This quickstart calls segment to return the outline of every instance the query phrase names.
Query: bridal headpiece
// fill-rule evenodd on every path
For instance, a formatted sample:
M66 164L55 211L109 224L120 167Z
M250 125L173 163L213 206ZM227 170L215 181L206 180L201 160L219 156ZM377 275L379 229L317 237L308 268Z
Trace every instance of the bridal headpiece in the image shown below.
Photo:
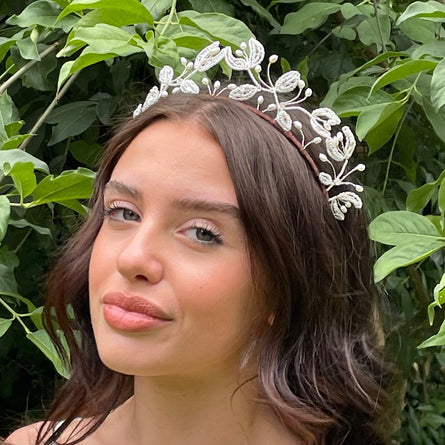
M167 65L162 68L159 73L160 86L152 87L143 104L139 105L132 115L136 117L163 97L180 92L187 94L199 94L202 90L193 76L199 77L201 84L206 87L209 95L218 96L224 93L230 98L239 101L247 101L256 96L257 106L255 111L273 123L293 142L308 161L328 193L335 187L341 186L343 190L347 185L353 190L343 191L328 197L332 212L336 219L343 220L349 207L362 208L362 201L357 192L363 192L363 187L347 180L348 176L357 171L362 171L366 168L362 163L348 170L348 164L357 144L350 127L344 126L334 135L331 127L341 125L341 119L329 108L319 108L312 111L307 110L300 105L312 94L312 90L307 87L299 72L295 70L287 71L273 82L270 71L271 65L277 62L278 55L269 56L265 79L261 75L265 51L263 45L252 37L248 43L241 43L240 48L233 53L230 46L221 48L219 42L214 42L206 47L191 62L182 57L181 62L185 69L177 77L172 67ZM232 70L246 72L250 81L239 85L232 83L222 88L219 80L211 81L204 73L223 60ZM311 144L318 144L324 141L326 152L319 155L320 161L327 165L327 171L319 172L313 161L305 150ZM308 116L312 128L317 136L310 140L306 140L303 123L293 119L287 111L296 110ZM297 140L290 132L293 126L301 136L301 140ZM332 161L340 162L338 172Z

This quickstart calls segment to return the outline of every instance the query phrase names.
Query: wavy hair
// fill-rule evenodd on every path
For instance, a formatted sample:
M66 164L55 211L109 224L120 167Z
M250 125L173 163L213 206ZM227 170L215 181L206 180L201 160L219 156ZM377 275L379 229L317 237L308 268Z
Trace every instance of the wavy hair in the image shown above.
M92 418L90 423L71 444L78 443L100 426L109 413L132 394L132 377L108 369L99 358L91 325L88 302L88 264L93 243L102 223L104 187L120 157L133 139L154 121L161 119L197 122L214 137L223 149L234 186L246 235L258 305L269 322L257 323L249 350L258 363L256 380L259 394L302 445L385 444L382 422L389 402L388 391L389 375L378 340L378 296L373 288L368 237L363 213L350 208L344 222L333 217L325 194L308 162L282 133L242 104L226 98L204 95L177 95L167 96L136 118L126 121L110 140L99 168L89 217L66 246L49 277L47 302L44 312L45 325L59 350L63 351L56 329L63 329L72 354L65 358L72 370L71 378L60 389L39 432L37 443L49 445L79 416ZM318 165L320 147L313 144L310 155ZM304 116L297 116L306 128L310 127ZM54 422L62 420L60 427L54 431Z

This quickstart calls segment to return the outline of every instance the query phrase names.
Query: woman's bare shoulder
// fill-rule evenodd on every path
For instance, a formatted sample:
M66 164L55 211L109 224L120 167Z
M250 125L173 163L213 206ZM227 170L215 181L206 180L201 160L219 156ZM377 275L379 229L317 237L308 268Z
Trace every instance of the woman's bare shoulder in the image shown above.
M38 423L31 424L23 427L15 431L9 436L6 439L3 443L3 445L35 445L36 440L39 429L43 422L36 422Z

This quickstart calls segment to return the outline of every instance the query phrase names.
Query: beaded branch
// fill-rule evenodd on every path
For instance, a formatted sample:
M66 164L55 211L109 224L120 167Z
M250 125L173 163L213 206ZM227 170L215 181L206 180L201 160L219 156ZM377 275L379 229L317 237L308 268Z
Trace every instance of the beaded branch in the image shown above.
M278 61L278 55L270 55L264 80L261 74L265 51L263 45L252 37L247 43L241 43L240 48L233 53L230 46L221 48L219 42L214 42L206 47L191 62L181 57L181 62L184 68L181 74L175 77L173 67L166 65L159 72L160 87L152 87L143 103L133 113L134 118L156 103L162 97L180 92L187 94L199 94L201 89L193 78L198 73L204 73L224 60L232 70L244 72L249 76L249 82L238 85L233 82L222 88L219 80L213 82L208 78L199 74L203 86L207 88L209 95L216 96L226 93L229 98L239 101L247 101L256 96L258 114L264 114L296 145L308 161L321 183L329 194L336 187L350 187L353 191L342 191L328 198L334 218L344 220L347 209L353 207L362 208L362 200L356 192L362 192L364 188L347 180L348 176L357 171L363 171L366 167L361 163L348 171L348 164L357 144L350 127L344 126L334 135L331 127L341 125L341 119L329 108L324 107L309 111L300 105L312 94L312 90L307 87L299 72L295 70L285 72L274 82L271 76L271 66ZM327 165L327 171L319 172L315 164L306 151L307 147L312 144L320 144L323 140L327 152L319 155L320 161ZM288 111L297 111L309 117L311 127L318 136L306 141L303 124L299 121L292 118ZM301 137L301 141L290 137L292 128L296 129ZM338 172L332 160L342 164ZM289 99L289 92L294 96Z

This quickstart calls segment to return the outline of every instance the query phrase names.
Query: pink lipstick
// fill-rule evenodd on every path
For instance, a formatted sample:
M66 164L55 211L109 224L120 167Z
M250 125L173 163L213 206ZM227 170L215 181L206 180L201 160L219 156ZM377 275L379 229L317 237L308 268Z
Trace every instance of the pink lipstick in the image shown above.
M107 293L103 299L103 313L105 320L111 327L121 331L136 332L141 332L150 330L164 325L173 319L169 316L158 307L152 303L141 297L137 296L131 296L121 293Z

